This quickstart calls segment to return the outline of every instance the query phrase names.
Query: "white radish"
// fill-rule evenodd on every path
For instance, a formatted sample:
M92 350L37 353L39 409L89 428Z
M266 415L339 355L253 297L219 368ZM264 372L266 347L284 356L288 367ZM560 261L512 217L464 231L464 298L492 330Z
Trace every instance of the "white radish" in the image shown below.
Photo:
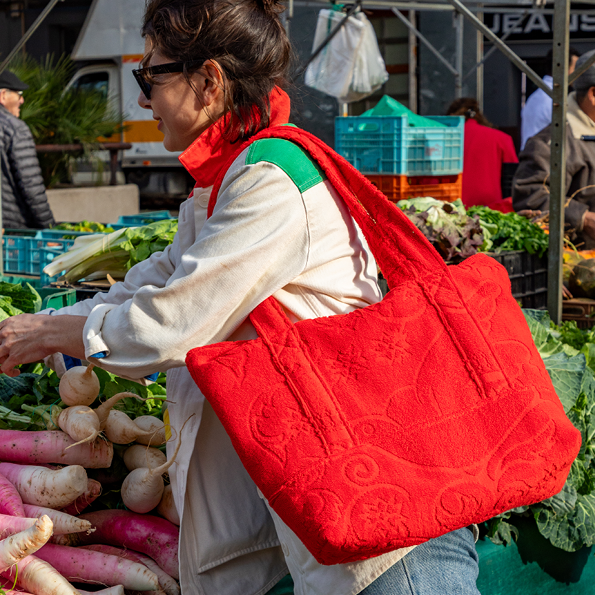
M65 373L60 380L59 389L59 393L62 400L66 405L71 406L81 405L88 406L92 404L99 394L100 388L100 383L98 377L93 371L94 365L86 366L77 366L72 368Z
M33 526L25 530L15 534L5 539L0 542L0 572L10 568L27 556L35 552L47 543L52 534L53 524L48 516L43 516L35 522Z
M109 413L104 430L105 434L109 441L115 444L129 444L135 441L139 437L147 435L150 439L151 433L141 430L124 412L112 409Z
M79 444L94 441L100 433L100 423L94 411L87 406L79 406L66 407L61 413L58 419L58 424L63 431L71 438L77 442L66 449Z
M21 496L23 503L57 509L62 508L76 499L87 489L87 475L85 469L78 465L73 465L57 470L52 470L42 467L27 465L20 465L9 463L0 463L0 474L7 478L15 487Z
M163 421L153 416L140 416L135 418L134 422L140 429L149 433L149 436L139 436L136 441L141 444L155 446L161 445L166 442L165 429L165 425Z
M141 468L145 467L150 469L158 467L166 463L167 459L166 455L161 451L155 448L137 444L135 444L126 449L123 456L124 463L129 471L132 471L137 468Z
M157 513L168 520L172 523L178 526L180 525L180 519L175 504L171 484L166 486L165 487L161 500L157 508Z
M138 513L147 513L157 507L161 500L164 490L164 481L162 476L171 466L175 461L183 440L179 439L173 457L166 463L154 469L144 468L138 468L130 472L128 476L123 480L121 491L121 497L126 507L131 510Z
M5 578L13 582L15 581L20 590L25 591L39 595L80 595L80 592L76 589L48 563L32 555L29 555L21 560L18 565L2 573Z
M100 429L104 430L111 409L121 400L125 398L135 398L143 401L147 400L131 392L122 392L113 396L100 405L94 410L100 422Z
M62 512L47 508L26 504L24 506L26 516L33 518L40 518L46 514L52 521L54 526L53 531L54 535L59 535L82 532L93 530L90 522Z

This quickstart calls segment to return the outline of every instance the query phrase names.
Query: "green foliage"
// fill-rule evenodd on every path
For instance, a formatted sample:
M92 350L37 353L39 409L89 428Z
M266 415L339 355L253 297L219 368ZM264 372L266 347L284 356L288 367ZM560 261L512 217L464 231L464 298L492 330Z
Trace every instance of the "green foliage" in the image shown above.
M28 283L16 283L0 282L0 308L5 311L8 315L13 315L21 313L37 313L41 308L42 300L38 292Z
M21 117L29 126L37 145L54 144L82 144L84 148L83 152L88 158L96 147L100 137L109 137L121 131L121 115L109 107L107 98L100 91L90 90L65 89L75 72L74 64L69 57L63 56L57 59L53 56L48 56L45 61L39 63L29 56L20 56L11 62L10 67L30 88L24 92L25 102L21 109ZM45 184L50 187L60 182L69 182L71 170L75 159L81 155L70 153L40 153L39 158Z
M539 227L526 218L515 213L502 213L483 206L476 206L470 208L467 212L469 216L478 216L483 223L493 226L484 225L484 233L489 230L486 236L486 240L490 245L483 250L497 252L518 250L541 256L547 251L549 242L547 234Z
M111 233L115 230L111 226L102 224L102 223L85 220L75 223L62 222L54 226L53 229L61 230L100 233ZM66 235L64 237L68 239Z
M539 531L556 547L566 551L575 551L595 544L595 377L593 373L594 360L587 357L594 334L589 331L578 329L574 323L564 323L559 326L553 325L546 311L525 310L524 313L535 343L562 404L571 422L581 432L582 442L580 451L572 466L566 482L562 490L551 498L523 509L515 509L488 521L488 535L494 543L509 543L514 534L514 528L507 522L513 514L529 514L534 517Z

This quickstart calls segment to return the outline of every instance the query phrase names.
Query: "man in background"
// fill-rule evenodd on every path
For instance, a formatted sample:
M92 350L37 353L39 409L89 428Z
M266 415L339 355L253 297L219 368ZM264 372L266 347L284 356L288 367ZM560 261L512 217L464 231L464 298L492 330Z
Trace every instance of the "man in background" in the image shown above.
M21 106L24 101L22 94L29 87L13 73L5 70L0 76L0 139L2 222L2 228L47 228L55 223L48 201L32 134L26 123L19 119Z
M539 88L530 95L521 111L521 150L523 150L528 139L536 134L551 123L552 113L552 99L541 89ZM552 67L553 53L551 49L546 57L548 72L542 79L545 84L551 89L553 88ZM569 52L569 75L575 70L577 61L580 55L576 49L570 47Z
M595 139L595 77L595 66L592 66L574 82L574 90L568 98L566 133L566 196L564 213L566 230L570 233L572 241L583 249L595 249ZM551 126L549 126L528 140L525 149L520 155L520 162L513 181L513 206L516 211L530 210L535 211L548 211L550 195L549 189L551 145ZM582 55L577 64L578 68L595 52L595 49Z

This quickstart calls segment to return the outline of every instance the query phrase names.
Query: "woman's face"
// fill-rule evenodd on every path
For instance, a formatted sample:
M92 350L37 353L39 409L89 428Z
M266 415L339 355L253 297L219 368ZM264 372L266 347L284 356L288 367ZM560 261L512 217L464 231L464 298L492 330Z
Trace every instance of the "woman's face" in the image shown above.
M213 122L209 114L216 120L222 113L222 100L223 94L216 93L213 82L200 73L192 74L192 80L202 101L197 96L182 73L169 73L154 76L155 82L151 90L151 99L147 100L143 93L139 93L138 102L142 108L152 110L153 117L158 123L158 128L164 135L163 145L169 151L185 151ZM152 56L150 62L147 66L156 66L174 61L164 56L157 49ZM144 51L150 50L148 40ZM213 91L216 96L217 101L213 102Z

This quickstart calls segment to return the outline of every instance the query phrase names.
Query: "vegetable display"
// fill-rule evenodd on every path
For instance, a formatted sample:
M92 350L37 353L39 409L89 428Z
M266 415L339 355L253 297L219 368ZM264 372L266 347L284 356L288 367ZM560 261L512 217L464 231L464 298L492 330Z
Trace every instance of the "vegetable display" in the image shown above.
M537 225L515 213L504 214L482 206L466 210L459 198L450 204L430 197L400 200L397 204L437 250L445 260L455 262L479 252L527 251L531 254L544 255L548 247L548 235Z
M27 415L0 419L0 541L0 594L15 592L37 595L78 595L86 593L79 585L101 585L106 587L98 593L116 594L148 592L179 595L178 574L178 517L169 486L165 486L164 475L175 460L175 456L168 460L164 452L165 432L162 416L165 393L164 375L147 387L117 377L101 369L82 366L73 368L60 378L52 371L37 363L21 368L21 375L13 378L0 374L0 400L12 412L24 411ZM124 431L120 427L116 446L106 437L109 417L125 418ZM121 510L126 503L137 512Z
M0 321L5 319L11 316L23 313L34 313L40 311L42 304L42 300L38 292L27 282L23 284L17 283L0 282Z
M488 522L488 535L494 543L509 543L517 531L513 523L516 515L530 516L534 518L540 533L556 547L571 552L595 544L595 332L578 329L575 322L564 322L559 327L552 324L546 311L536 310L524 310L525 316L535 342L558 395L569 418L582 433L582 445L578 457L574 462L563 490L555 496L537 504L508 511Z
M56 258L44 268L44 273L52 277L65 270L64 281L71 283L81 280L104 279L108 274L115 279L123 279L127 271L137 263L149 258L151 254L162 251L172 242L178 226L177 219L155 221L147 226L125 228L106 235L99 236L95 235L77 237L71 249Z

